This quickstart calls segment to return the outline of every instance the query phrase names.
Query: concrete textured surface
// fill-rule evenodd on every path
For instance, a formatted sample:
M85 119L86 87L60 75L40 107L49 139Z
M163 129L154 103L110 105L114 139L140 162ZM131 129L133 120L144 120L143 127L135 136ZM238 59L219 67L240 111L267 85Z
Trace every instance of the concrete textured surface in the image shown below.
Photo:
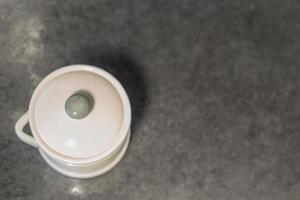
M188 0L160 1L132 0L84 1L0 0L0 7L0 166L0 200L27 199L34 200L47 199L121 199L125 200L148 199L254 200L300 200L300 2L295 0L281 1L277 0L253 1L231 0L227 1L209 0L192 1ZM60 66L82 63L100 66L114 74L123 84L128 92L133 106L133 135L127 154L117 167L103 176L89 180L77 180L65 177L52 170L42 159L37 150L21 142L15 135L14 125L19 116L26 111L34 88L43 77Z

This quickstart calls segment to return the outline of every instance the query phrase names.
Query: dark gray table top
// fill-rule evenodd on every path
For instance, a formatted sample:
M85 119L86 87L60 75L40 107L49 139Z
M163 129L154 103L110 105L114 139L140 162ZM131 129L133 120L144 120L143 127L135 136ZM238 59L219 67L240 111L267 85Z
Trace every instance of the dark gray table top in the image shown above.
M300 2L291 0L281 1L204 1L140 1L81 1L1 0L0 5L0 145L0 199L72 199L76 196L80 199L200 199L204 200L261 199L266 200L299 199L300 193ZM117 167L103 176L86 181L67 178L52 170L42 159L37 150L21 142L15 135L14 124L27 107L34 88L43 77L60 66L83 63L100 66L114 74L123 84L128 92L133 106L133 135L127 154Z

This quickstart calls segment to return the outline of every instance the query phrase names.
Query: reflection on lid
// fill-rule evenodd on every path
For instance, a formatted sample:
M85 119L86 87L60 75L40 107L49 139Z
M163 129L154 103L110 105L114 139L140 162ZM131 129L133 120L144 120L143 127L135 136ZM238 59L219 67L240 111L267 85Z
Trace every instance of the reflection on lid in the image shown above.
M74 148L78 145L77 144L76 140L72 139L67 139L69 140L66 140L64 144L66 144L64 145L70 148Z

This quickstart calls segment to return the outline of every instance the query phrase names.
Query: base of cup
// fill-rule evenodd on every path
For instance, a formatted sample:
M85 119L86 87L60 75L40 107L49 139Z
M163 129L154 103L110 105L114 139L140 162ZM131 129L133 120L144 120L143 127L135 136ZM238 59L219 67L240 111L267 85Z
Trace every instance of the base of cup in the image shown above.
M117 165L123 157L128 147L129 142L130 138L130 132L129 130L126 140L118 150L112 155L108 158L102 161L100 161L92 165L80 166L71 165L60 162L52 158L47 155L40 149L39 148L40 153L47 164L51 166L53 169L62 174L69 177L81 179L93 178L94 177L99 176L109 171Z

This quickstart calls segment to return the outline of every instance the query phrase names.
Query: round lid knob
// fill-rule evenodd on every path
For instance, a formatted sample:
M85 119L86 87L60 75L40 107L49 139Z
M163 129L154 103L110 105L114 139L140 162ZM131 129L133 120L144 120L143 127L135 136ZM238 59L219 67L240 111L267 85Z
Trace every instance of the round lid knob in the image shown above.
M74 94L68 98L65 104L65 110L68 115L72 118L77 119L81 119L87 116L91 110L92 106L92 102L88 99L91 99L91 97L89 98L85 95L82 93L76 93Z

